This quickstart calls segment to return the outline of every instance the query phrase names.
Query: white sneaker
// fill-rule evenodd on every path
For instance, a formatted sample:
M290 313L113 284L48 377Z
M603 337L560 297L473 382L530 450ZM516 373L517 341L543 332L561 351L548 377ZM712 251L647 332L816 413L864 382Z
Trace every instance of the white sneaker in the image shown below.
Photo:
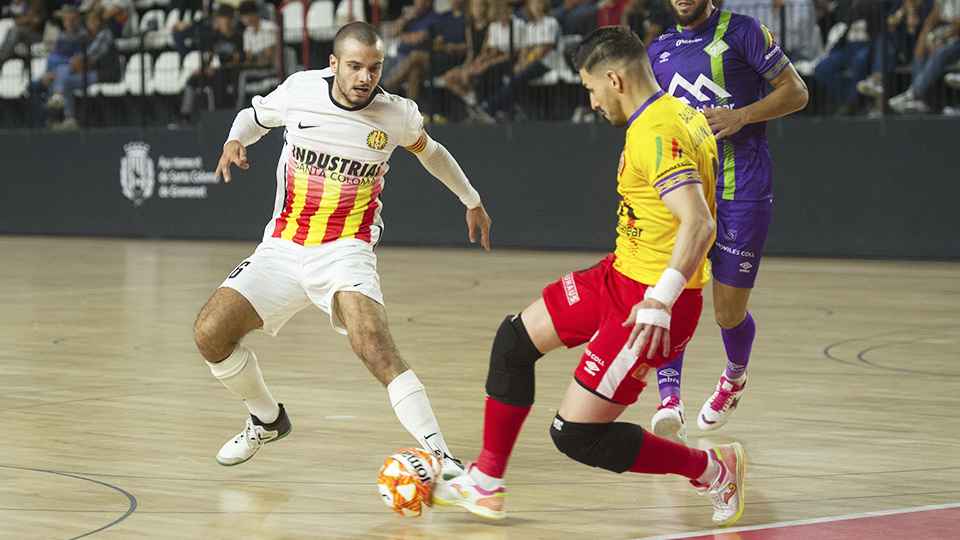
M856 89L859 94L870 97L878 97L883 95L884 90L882 81L877 78L870 76L856 83Z
M506 517L503 509L505 494L505 486L502 479L496 479L495 485L490 489L482 488L468 471L476 466L472 463L467 465L467 472L449 480L440 480L435 483L432 493L433 502L442 506L460 506L477 515L490 519L498 520Z
M701 485L695 480L691 480L691 484L696 487L700 495L709 497L714 507L713 521L718 525L725 526L731 525L741 517L745 501L743 490L745 475L745 460L742 446L737 442L727 445L719 445L708 451L709 457L720 465L721 471L717 478L709 485Z
M908 90L891 98L887 102L891 109L898 113L903 113L903 105L909 101L916 99L913 91L908 89Z
M949 73L944 76L944 83L948 86L955 88L960 88L960 71L955 73Z
M652 420L651 429L656 436L664 438L680 444L686 445L687 441L685 424L684 407L682 401L676 396L667 396L662 402Z
M240 464L250 459L264 444L282 439L292 431L292 426L282 404L279 404L280 413L276 421L269 424L265 424L252 414L247 420L245 429L223 446L217 454L216 461L220 464L226 466L232 466Z
M714 393L703 405L698 418L698 427L705 431L715 430L724 425L737 407L742 393L747 383L746 373L745 372L743 383L738 386L722 375Z

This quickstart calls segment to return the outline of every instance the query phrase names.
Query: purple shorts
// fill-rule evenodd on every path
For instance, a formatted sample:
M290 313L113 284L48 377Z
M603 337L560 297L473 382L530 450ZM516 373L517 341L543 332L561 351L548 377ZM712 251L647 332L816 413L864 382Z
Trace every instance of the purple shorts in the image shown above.
M716 242L709 252L713 278L726 285L741 288L753 288L770 222L772 211L772 200L762 201L737 201L717 199L717 233Z

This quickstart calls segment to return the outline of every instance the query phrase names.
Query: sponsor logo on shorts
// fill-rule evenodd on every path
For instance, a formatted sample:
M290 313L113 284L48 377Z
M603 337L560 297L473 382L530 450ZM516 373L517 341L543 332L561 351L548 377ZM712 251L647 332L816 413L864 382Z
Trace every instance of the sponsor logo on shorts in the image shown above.
M553 420L553 427L558 431L562 431L562 429L564 422L560 420L561 419L555 417Z
M580 299L572 273L566 275L561 279L569 305L573 305L581 300Z
M600 369L598 365L592 361L587 360L585 363L584 370L591 376L595 376Z
M724 236L727 241L732 241L736 240L737 235L737 231L736 229L732 229L727 231L726 231Z
M719 243L715 243L715 247L720 250L729 253L733 255L738 256L749 258L754 258L755 256L754 252L740 250L735 248L732 248L718 242Z
M740 264L741 269L740 270L741 273L749 273L751 268L754 266L750 263L744 260L744 262Z

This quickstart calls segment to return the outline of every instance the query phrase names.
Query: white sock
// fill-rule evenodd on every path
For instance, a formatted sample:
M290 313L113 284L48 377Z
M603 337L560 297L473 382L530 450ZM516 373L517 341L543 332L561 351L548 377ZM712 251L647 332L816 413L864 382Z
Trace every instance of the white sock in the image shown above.
M207 362L213 374L224 386L242 399L250 412L264 423L271 423L278 418L280 410L278 404L266 386L259 368L256 356L253 351L238 343L233 352L224 360L215 364Z
M401 423L420 443L424 449L433 453L442 461L445 456L452 456L449 451L442 435L426 394L424 387L412 370L407 370L390 382L387 387L391 402L397 416Z
M480 470L474 463L473 466L469 468L468 473L482 488L489 490L494 489L503 485L503 478L498 478L488 475Z
M470 91L463 99L466 104L470 107L475 107L477 104L477 100L475 92Z
M705 471L696 481L701 485L711 486L719 477L722 472L721 465L709 453L713 451L708 449L708 463Z

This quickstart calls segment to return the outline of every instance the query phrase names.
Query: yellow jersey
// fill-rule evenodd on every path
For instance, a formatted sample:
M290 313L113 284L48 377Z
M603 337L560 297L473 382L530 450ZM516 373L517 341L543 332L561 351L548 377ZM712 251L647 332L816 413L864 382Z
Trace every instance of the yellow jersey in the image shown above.
M629 118L624 149L621 155L618 171L618 192L621 196L619 208L614 268L625 276L647 285L655 285L669 264L680 223L661 200L664 195L685 184L700 183L712 215L716 219L716 180L718 165L717 145L706 118L699 112L660 90ZM709 261L705 257L686 286L692 289L702 288L710 281Z

